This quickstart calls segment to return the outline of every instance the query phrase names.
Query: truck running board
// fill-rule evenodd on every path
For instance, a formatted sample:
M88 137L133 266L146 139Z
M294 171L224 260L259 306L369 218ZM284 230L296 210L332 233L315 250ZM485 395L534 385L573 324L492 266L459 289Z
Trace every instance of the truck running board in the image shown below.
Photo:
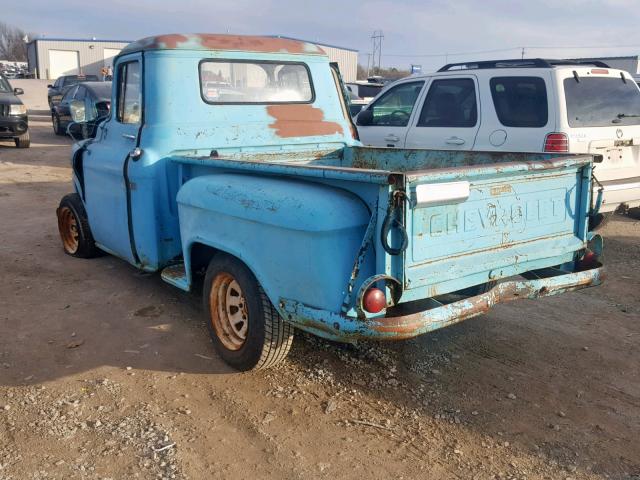
M185 271L184 264L180 262L180 264L171 265L162 270L161 274L161 278L166 282L184 291L189 292L190 290L190 284Z

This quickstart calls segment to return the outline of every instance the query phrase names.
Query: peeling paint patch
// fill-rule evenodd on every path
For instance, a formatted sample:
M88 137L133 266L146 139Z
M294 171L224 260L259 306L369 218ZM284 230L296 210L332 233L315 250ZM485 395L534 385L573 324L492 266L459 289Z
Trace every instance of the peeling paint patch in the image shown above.
M313 136L320 136L336 134L343 134L343 129L341 125L335 122L329 122L324 120L324 112L320 109L307 104L301 105L273 105L267 107L267 113L276 120L268 126L276 131L276 135L283 138Z
M291 39L263 36L256 36L221 34L203 34L167 34L144 38L128 45L123 51L125 53L142 50L171 49L204 50L239 51L247 51L261 53L277 53L325 55L324 50L316 44Z

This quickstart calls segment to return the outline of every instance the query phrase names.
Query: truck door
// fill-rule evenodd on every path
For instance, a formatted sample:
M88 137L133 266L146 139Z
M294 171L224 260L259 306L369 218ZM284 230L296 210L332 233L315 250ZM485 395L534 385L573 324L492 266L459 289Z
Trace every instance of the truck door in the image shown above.
M410 81L398 84L388 90L358 114L356 122L360 139L364 145L383 147L403 147L407 130L413 115L415 104L424 85L425 81Z
M439 78L432 81L420 109L415 115L406 138L405 148L423 148L447 150L472 150L480 123L479 106L477 82L475 76L448 76L444 78Z
M114 254L134 264L138 263L134 242L130 232L130 183L128 177L128 164L133 160L132 152L137 146L142 120L142 54L133 54L119 58L115 67L114 84L111 113L110 117L101 124L96 140L87 149L83 162L85 181L85 206L94 238L99 245Z

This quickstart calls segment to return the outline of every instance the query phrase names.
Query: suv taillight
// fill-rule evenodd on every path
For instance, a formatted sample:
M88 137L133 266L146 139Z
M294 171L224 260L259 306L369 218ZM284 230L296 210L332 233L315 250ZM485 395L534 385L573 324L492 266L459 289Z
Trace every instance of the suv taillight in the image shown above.
M568 136L564 133L550 133L545 136L544 151L547 152L568 152Z

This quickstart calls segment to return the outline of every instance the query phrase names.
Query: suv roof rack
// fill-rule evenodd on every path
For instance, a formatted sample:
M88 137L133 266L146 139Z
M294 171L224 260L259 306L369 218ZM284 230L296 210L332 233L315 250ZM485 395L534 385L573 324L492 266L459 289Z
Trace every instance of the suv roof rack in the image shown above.
M465 70L470 69L514 68L524 68L528 67L541 68L552 68L556 66L583 65L590 65L603 68L611 68L606 63L599 61L559 59L550 59L534 58L532 59L512 59L500 60L476 61L448 64L440 68L437 72L449 71L455 69Z

